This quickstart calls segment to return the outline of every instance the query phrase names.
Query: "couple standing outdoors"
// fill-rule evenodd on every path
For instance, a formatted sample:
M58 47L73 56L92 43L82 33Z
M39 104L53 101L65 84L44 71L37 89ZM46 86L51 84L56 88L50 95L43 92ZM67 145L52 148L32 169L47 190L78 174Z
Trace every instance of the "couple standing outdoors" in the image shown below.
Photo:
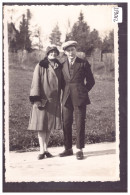
M36 65L33 76L31 88L30 93L30 100L33 105L32 106L29 123L28 130L33 130L38 132L38 136L40 148L40 153L38 156L38 160L46 158L53 157L52 153L49 153L47 148L51 131L55 129L63 129L64 135L64 142L65 150L58 156L63 157L73 155L72 144L72 134L73 114L74 112L76 127L76 146L77 148L76 157L79 161L84 158L83 151L85 144L85 126L86 110L86 106L91 103L89 98L88 93L92 88L94 86L95 82L91 69L90 65L87 60L80 59L77 55L77 51L76 49L77 45L77 41L66 41L62 46L63 50L67 57L61 64L57 58L59 51L56 46L51 46L47 47L46 53L46 57ZM62 114L62 124L61 121L61 112ZM62 103L62 109L60 108ZM60 97L62 93L62 98Z

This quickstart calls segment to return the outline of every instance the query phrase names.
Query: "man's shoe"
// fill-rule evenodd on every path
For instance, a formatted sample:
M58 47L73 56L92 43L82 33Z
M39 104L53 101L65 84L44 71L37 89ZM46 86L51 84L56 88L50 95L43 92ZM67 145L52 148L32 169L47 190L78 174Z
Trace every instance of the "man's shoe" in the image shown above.
M54 156L52 154L47 151L46 150L45 154L47 158L52 158Z
M71 149L67 149L69 150L64 150L63 152L58 155L61 157L63 157L73 155L73 150Z
M84 158L83 153L82 151L78 151L76 154L76 158L79 160L82 160Z

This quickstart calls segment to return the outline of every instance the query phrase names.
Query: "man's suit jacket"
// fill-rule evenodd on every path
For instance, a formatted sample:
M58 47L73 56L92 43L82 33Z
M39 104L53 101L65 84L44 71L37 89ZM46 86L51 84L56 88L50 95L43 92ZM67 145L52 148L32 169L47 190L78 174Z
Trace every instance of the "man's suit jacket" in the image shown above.
M93 75L91 71L90 65L87 60L84 60L77 57L73 65L74 67L73 75L70 78L69 67L69 63L67 58L63 63L63 69L62 67L63 76L63 81L64 85L63 90L63 100L62 102L63 106L67 106L67 102L69 95L71 98L72 102L74 106L78 106L90 104L90 100L88 94L88 93L91 89L94 86L95 82ZM84 82L86 79L86 83Z

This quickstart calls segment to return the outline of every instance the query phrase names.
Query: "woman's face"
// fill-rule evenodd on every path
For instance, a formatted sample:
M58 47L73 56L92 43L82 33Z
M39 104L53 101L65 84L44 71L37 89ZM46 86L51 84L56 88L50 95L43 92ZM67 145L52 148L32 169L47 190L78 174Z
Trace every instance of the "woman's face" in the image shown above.
M48 59L52 60L56 58L58 55L56 50L51 50L53 51L50 51L48 55Z

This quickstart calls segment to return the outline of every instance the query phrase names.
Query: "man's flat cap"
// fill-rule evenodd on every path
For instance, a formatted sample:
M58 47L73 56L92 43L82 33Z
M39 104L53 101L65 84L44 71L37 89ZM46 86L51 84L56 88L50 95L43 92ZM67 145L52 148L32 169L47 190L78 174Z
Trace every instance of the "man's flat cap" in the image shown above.
M65 50L69 47L71 46L75 46L76 48L77 42L75 41L66 41L68 42L64 42L62 45L63 50Z

